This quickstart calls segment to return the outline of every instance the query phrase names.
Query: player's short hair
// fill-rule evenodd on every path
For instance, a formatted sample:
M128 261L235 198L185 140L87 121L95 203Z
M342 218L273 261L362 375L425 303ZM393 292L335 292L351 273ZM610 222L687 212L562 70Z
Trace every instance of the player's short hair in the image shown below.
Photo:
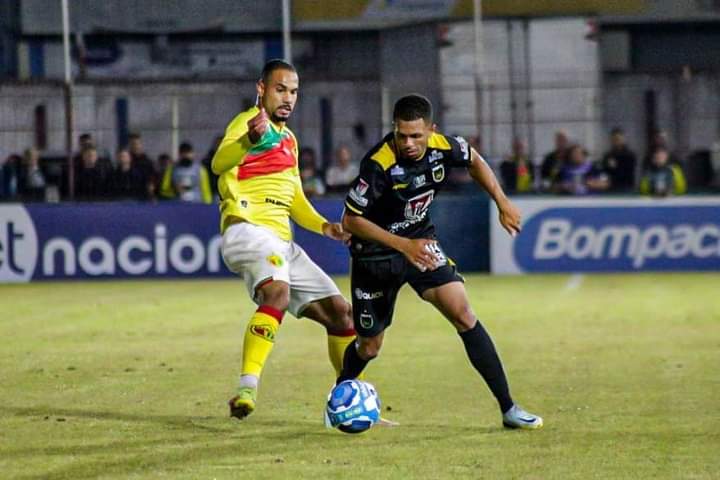
M427 123L431 123L433 118L433 112L432 105L429 99L419 94L411 94L401 98L395 103L393 113L393 121L401 120L406 121L411 121L419 119L423 119Z
M269 80L272 73L277 70L287 70L296 73L296 69L293 65L286 61L281 59L272 59L265 64L261 73L261 79L263 83L267 84Z
M184 142L179 145L179 154L193 152L193 145L188 142Z

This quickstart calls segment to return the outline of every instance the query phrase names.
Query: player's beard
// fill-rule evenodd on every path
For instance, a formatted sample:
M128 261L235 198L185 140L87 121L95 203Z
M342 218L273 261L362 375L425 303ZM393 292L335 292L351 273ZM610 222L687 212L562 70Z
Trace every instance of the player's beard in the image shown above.
M277 108L271 115L271 120L275 123L283 123L287 122L292 113L292 108L288 109L288 114L283 117L278 115L277 112L280 108Z

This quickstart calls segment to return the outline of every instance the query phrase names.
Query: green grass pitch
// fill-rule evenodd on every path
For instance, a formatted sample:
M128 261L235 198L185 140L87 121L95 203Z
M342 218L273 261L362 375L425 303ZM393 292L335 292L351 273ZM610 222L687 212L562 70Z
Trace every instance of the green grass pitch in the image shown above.
M495 402L466 359L461 342L448 323L407 288L402 291L382 354L367 372L382 398L385 416L401 423L399 428L377 428L353 437L323 428L322 407L333 380L323 330L313 322L286 317L260 387L258 411L243 423L229 418L226 403L236 383L244 325L253 309L240 281L49 283L0 287L0 478L45 479L114 478L148 479L383 478L682 479L720 478L720 276L716 274L667 274L659 275L540 276L512 277L468 276L467 285L473 307L493 336L506 367L516 401L545 418L545 428L537 432L503 431ZM349 291L347 278L337 279L343 292Z

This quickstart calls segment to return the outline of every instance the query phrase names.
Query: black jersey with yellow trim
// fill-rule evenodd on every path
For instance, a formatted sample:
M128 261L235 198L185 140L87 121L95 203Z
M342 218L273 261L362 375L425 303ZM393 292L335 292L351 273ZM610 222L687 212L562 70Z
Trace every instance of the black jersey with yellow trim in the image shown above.
M451 137L435 132L429 137L426 151L422 158L415 160L404 159L398 155L394 145L394 135L390 133L366 154L361 163L359 175L352 184L345 202L345 207L348 211L366 218L389 232L408 238L434 238L435 230L430 217L429 207L439 191L446 185L451 168L468 168L471 163L470 149L466 141L460 137ZM353 236L350 248L352 256L371 256L392 253L391 248Z

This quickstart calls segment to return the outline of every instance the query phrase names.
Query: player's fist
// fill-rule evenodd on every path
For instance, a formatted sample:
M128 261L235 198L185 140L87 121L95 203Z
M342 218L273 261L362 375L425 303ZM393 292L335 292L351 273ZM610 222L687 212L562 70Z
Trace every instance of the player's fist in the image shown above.
M442 264L441 259L437 256L435 247L437 242L427 239L407 239L404 247L401 251L406 258L421 271L432 271Z
M322 229L325 236L335 240L340 241L346 244L350 241L351 234L345 231L344 230L341 223L324 223Z
M514 237L521 231L521 215L519 210L513 203L508 200L506 200L498 204L499 220L504 229L512 236Z
M259 113L247 122L248 130L248 138L252 144L256 144L262 137L269 128L269 118L263 107L260 107Z

